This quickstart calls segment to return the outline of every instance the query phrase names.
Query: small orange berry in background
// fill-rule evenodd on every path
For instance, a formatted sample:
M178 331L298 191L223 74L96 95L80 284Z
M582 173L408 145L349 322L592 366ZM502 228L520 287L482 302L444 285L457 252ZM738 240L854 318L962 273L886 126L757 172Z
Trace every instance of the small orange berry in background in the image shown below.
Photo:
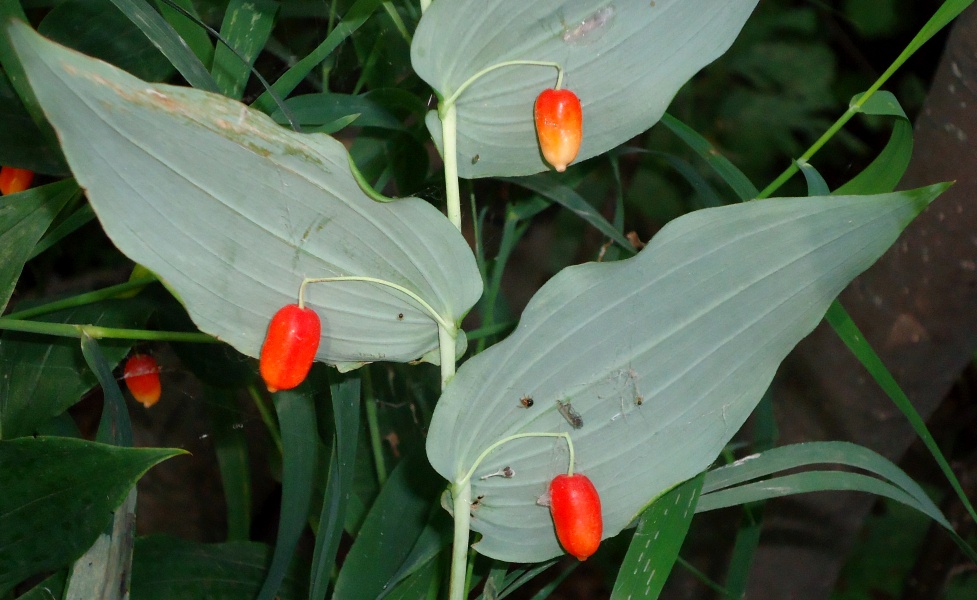
M298 386L303 382L312 366L320 342L321 324L318 315L311 309L292 304L282 307L272 318L261 350L259 367L261 375L269 391L273 393L280 390L288 390Z
M157 403L161 395L161 387L158 364L154 358L145 354L133 354L127 361L124 368L124 379L130 392L136 400L148 408Z
M565 550L579 560L584 561L598 549L602 535L602 515L599 494L588 477L578 474L571 475L561 474L552 479L549 487L550 499L550 509L558 539Z
M16 168L3 165L0 169L0 193L7 195L23 191L29 188L33 180L34 174L31 170Z
M582 110L580 101L574 93L565 89L548 89L540 93L535 103L534 115L539 145L544 159L557 171L562 173L578 154L582 140Z

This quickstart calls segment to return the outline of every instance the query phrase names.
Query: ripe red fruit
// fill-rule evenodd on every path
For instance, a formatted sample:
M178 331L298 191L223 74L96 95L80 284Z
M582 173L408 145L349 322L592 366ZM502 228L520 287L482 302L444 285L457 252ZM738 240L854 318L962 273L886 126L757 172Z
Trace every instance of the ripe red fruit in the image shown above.
M157 403L161 395L161 387L158 364L153 357L143 354L133 354L125 364L123 377L130 392L136 400L148 408Z
M573 92L565 89L548 89L540 93L535 104L535 122L540 149L545 160L559 172L563 172L566 168L577 156L582 140L582 111L579 99Z
M550 510L554 523L558 539L565 550L583 562L597 550L602 536L602 519L600 499L597 491L588 477L578 474L572 475L560 474L552 480L549 487L550 499Z
M314 361L320 340L321 328L319 317L314 311L308 308L301 308L294 303L280 309L272 318L260 355L260 373L270 392L292 389L304 381Z
M32 171L25 169L4 166L0 168L0 193L7 195L23 191L29 188L32 182L34 175Z

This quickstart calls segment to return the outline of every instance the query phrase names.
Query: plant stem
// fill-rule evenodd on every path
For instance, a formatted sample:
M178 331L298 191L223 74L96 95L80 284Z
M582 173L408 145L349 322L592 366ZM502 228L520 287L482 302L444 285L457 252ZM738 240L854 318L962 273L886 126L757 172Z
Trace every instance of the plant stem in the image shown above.
M566 440L569 450L569 459L568 476L573 474L575 460L574 447L568 432L529 432L511 435L492 444L479 455L470 469L464 476L453 483L451 489L454 520L454 532L449 600L463 600L466 596L466 583L467 551L470 531L471 479L481 462L494 450L504 444L513 440L534 437L559 437Z
M453 484L451 490L452 495L454 530L449 590L449 600L464 600L467 596L466 579L467 556L471 515L471 483L469 478Z
M19 320L26 319L60 310L81 306L116 297L121 294L144 287L158 280L154 277L146 277L78 295L8 314L3 318Z
M439 326L439 344L441 376L441 387L443 391L449 381L454 377L456 368L455 362L457 329L453 328L449 330Z
M345 281L373 283L391 288L400 292L412 299L420 305L424 311L428 313L439 326L453 331L456 329L428 303L417 294L410 290L397 284L381 279L371 277L359 276L335 276L337 277L314 278L305 278L300 286L298 297L298 304L299 308L304 308L304 294L306 286L313 283L321 283Z
M964 3L952 8L945 4L939 8L910 43L875 82L851 104L846 112L803 154L799 160L809 160L838 131L856 114L861 111L861 108L916 51L938 31L959 14L969 3ZM793 163L779 176L758 194L757 199L768 198L798 171L797 161Z
M439 109L439 114L442 122L443 154L448 219L461 231L460 191L458 178L457 157L457 110L454 102L450 103L442 103Z
M557 69L557 81L555 89L559 90L562 85L563 76L564 72L562 67L559 63L548 61L512 60L492 65L476 73L470 77L450 96L444 102L445 105L453 105L461 94L465 91L477 80L488 73L498 69L510 66L534 66L551 67Z
M378 483L382 487L387 479L387 475L380 434L375 396L370 368L366 366L362 371L362 379L364 403L371 446L373 454Z
M565 439L568 445L569 451L569 465L567 474L572 475L574 470L575 462L575 454L573 444L568 432L528 432L512 435L497 441L484 450L476 459L471 467L464 477L460 481L470 481L475 471L484 459L494 450L504 444L514 440L532 437L559 437Z
M220 340L206 334L197 332L182 332L113 328L84 324L71 324L12 319L8 317L0 318L0 330L6 330L17 331L62 337L79 338L85 335L95 339L121 339L155 341L211 343L220 343Z

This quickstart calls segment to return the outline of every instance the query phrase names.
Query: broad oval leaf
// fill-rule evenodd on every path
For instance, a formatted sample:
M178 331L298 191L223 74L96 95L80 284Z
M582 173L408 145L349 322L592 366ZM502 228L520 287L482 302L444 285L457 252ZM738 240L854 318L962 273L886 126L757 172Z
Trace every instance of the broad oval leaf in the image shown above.
M271 315L285 304L294 303L303 277L368 276L393 282L417 293L449 322L458 322L480 296L481 282L472 253L462 236L437 209L416 197L382 205L371 200L359 189L349 169L347 152L340 142L321 134L300 135L275 125L267 116L221 96L180 87L149 84L105 64L49 42L19 23L9 30L43 108L59 134L68 160L110 238L129 257L157 273L181 298L196 325L248 355L257 356ZM377 360L412 361L438 348L438 326L418 304L396 290L370 283L336 282L309 286L305 298L323 319L323 335L316 359L346 368Z
M651 2L600 0L535 0L527 3L508 0L453 0L449 2L433 2L420 21L411 46L412 63L417 73L444 98L452 96L471 76L498 63L515 60L559 62L565 70L564 86L578 94L583 108L584 135L578 161L604 153L647 129L660 119L678 89L699 70L725 52L757 4L757 0L659 0ZM512 66L494 70L480 78L458 98L458 136L457 149L459 174L466 178L525 175L548 169L539 152L533 122L533 104L538 93L556 84L556 70L550 67ZM437 144L442 144L441 123L433 110L425 120Z
M611 264L588 264L565 269L542 288L528 305L516 331L507 339L465 363L447 387L434 414L427 441L428 456L437 471L451 481L461 481L483 451L497 441L517 433L569 431L574 442L577 470L591 478L602 497L605 538L617 534L656 496L707 468L753 410L785 355L814 328L838 293L892 244L904 226L946 186L935 186L913 191L874 196L776 199L702 210L672 221L634 258ZM472 528L484 536L475 549L493 558L515 562L537 562L561 554L547 509L536 504L554 475L567 471L568 451L560 438L526 438L508 442L489 454L472 475L472 498L483 497L473 512ZM560 402L569 402L583 422L577 430L559 412ZM514 471L514 477L489 476L507 465Z

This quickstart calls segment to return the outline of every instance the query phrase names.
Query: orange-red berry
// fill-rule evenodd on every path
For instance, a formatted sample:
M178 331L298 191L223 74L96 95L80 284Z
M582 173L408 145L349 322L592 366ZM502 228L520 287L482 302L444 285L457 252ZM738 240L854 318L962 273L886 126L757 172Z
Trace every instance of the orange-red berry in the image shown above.
M126 361L123 377L130 392L136 400L148 408L157 403L161 395L161 387L158 364L153 357L143 354L134 354Z
M29 170L6 166L0 167L0 194L7 195L23 191L29 188L33 180L34 173Z
M292 389L303 382L312 366L320 342L321 328L320 320L315 311L292 304L282 308L272 317L260 356L260 373L270 392Z
M552 480L549 487L550 501L550 509L558 539L565 550L583 562L598 549L602 535L602 518L600 498L596 489L588 477L578 474L572 475L560 474Z
M581 104L576 94L568 90L547 89L540 93L536 101L534 113L538 140L543 158L559 172L563 172L576 157L579 151L582 139L582 111Z

